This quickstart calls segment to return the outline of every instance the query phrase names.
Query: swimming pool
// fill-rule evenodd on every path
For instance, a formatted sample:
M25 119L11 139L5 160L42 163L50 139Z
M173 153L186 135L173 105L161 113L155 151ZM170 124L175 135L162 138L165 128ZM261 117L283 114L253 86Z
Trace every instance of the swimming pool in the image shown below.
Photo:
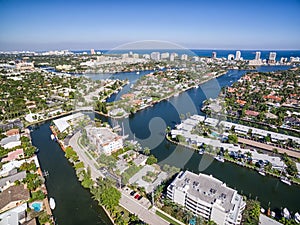
M41 211L43 203L42 205L42 202L34 202L33 204L32 202L30 209L31 207L34 211L39 212Z
M218 137L219 135L219 134L213 131L212 133L211 131L211 135L215 137Z

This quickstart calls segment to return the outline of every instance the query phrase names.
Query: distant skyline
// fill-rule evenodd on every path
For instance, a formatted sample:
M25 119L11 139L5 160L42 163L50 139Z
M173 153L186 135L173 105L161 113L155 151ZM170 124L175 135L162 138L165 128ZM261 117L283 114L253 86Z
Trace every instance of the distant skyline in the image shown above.
M299 13L300 9L300 0L289 0L285 1L273 0L257 0L245 1L231 0L223 1L219 0L205 1L190 0L186 1L164 1L160 0L142 1L133 0L123 1L119 0L103 1L89 0L85 1L31 0L26 1L18 0L0 0L0 51L27 50L44 50L67 49L71 50L90 49L111 49L126 43L147 40L158 40L174 43L187 48L198 49L249 49L274 50L287 49L300 50L300 31L299 27L300 21Z

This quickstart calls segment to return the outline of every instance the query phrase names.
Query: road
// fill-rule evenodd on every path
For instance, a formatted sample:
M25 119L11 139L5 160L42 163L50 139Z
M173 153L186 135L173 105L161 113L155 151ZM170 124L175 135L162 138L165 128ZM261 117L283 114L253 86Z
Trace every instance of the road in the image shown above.
M279 153L285 153L290 156L297 158L300 158L300 152L290 150L270 145L264 143L258 142L251 140L239 137L238 140L238 142L247 144L248 145L256 147L267 150L273 152L274 152L275 147L277 149Z
M81 132L78 132L72 136L69 142L69 144L74 150L78 155L81 162L82 161L84 163L85 167L89 166L91 170L91 177L94 181L95 180L99 177L104 177L104 175L96 168L95 164L97 164L96 160L90 156L93 159L91 159L85 154L89 154L85 148L81 148L78 144L77 141L80 136L81 136Z
M155 209L153 208L149 210L148 209L148 208L143 205L139 203L139 201L133 198L134 197L127 194L126 191L122 190L122 195L119 204L124 208L130 212L137 215L138 217L146 223L152 225L169 225L169 223L157 215L155 213Z

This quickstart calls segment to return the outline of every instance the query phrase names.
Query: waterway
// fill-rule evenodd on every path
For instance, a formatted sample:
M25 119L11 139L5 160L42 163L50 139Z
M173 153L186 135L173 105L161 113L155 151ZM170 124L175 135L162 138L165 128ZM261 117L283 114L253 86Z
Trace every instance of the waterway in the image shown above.
M33 145L40 149L38 156L43 171L49 171L49 176L45 178L49 197L54 197L57 206L53 212L57 225L81 225L85 224L94 225L101 224L110 225L112 224L102 208L98 204L96 201L92 200L92 197L88 190L83 188L77 178L71 163L65 158L64 153L56 142L52 141L50 137L51 132L49 127L51 122L47 122L35 128L31 134Z
M223 181L229 186L235 189L249 197L258 199L264 208L271 207L271 209L278 213L282 208L287 207L292 213L300 210L298 199L300 199L300 187L296 185L288 186L276 178L268 176L264 177L252 170L228 162L220 163L206 155L202 156L189 149L178 146L170 143L164 139L165 127L169 126L173 128L175 125L180 123L180 115L189 113L192 115L196 113L201 114L200 109L204 100L208 98L216 98L221 88L225 86L229 86L236 81L248 71L244 70L230 70L228 73L220 77L209 81L203 84L198 88L191 89L186 92L171 98L167 101L163 101L147 109L138 112L132 117L127 118L118 122L124 125L125 134L129 134L130 138L134 138L140 141L144 147L148 146L152 149L151 153L157 157L160 165L167 164L198 173L199 172L210 174ZM288 67L282 66L278 67L264 66L256 70L263 72L288 69ZM106 120L102 116L101 119Z
M228 162L221 163L214 160L208 155L200 155L189 149L178 146L170 143L164 139L165 130L166 126L173 127L180 122L180 115L190 113L191 115L196 113L201 114L200 109L204 100L208 98L213 98L217 96L221 88L225 86L229 86L248 71L231 70L226 74L216 79L211 80L203 84L198 88L194 88L168 100L158 103L151 107L138 112L133 116L122 120L114 121L102 116L96 115L103 121L107 121L115 123L124 124L124 128L125 134L129 134L129 138L134 138L142 143L143 147L147 146L151 148L151 153L157 157L160 165L167 164L198 173L199 172L210 174L226 183L229 186L236 189L241 193L259 200L265 209L270 205L271 209L278 213L282 208L287 207L292 213L299 211L300 187L295 185L288 186L277 179L269 176L263 177L256 172ZM70 163L64 158L64 154L56 143L50 140L49 122L40 126L32 132L33 144L41 150L38 155L43 170L48 170L50 175L47 179L46 183L50 196L56 199L57 207L54 211L54 215L57 219L58 224L110 224L109 220L101 208L92 200L88 190L82 188L76 177L75 172ZM272 71L280 69L287 69L287 67L260 67L257 71ZM129 74L123 74L114 75L115 78L124 79Z

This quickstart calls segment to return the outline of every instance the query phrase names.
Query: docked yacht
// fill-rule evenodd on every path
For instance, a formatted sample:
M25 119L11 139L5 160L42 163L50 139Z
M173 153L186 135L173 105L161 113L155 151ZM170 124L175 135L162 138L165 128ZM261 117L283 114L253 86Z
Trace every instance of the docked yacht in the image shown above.
M284 183L288 185L291 185L291 181L286 177L281 177L280 180Z
M294 220L298 223L300 223L300 215L297 211L294 216Z
M50 207L53 211L54 210L56 206L56 204L54 198L51 197L49 201Z
M218 156L213 157L218 161L221 162L224 162L224 158L218 155Z
M287 219L290 219L290 213L287 208L284 208L282 214L283 217Z

